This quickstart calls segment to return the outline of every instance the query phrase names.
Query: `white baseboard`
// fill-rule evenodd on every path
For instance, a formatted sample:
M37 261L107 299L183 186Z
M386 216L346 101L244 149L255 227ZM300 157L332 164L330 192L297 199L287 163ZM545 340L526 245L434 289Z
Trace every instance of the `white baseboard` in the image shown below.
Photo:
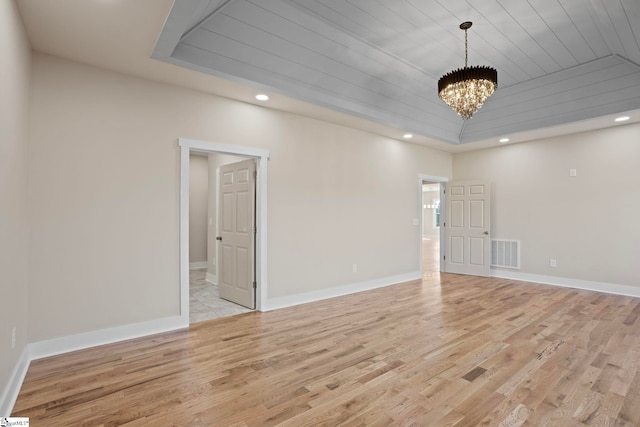
M324 289L287 296L273 298L269 298L266 303L266 309L262 311L269 311L288 307L317 301L346 295L378 288L392 285L404 282L422 279L419 271L410 273L382 278Z
M206 281L213 284L217 284L217 276L213 274L207 272L206 275Z
M17 363L15 366L8 383L5 389L0 396L0 416L4 417L6 416L10 416L21 388L23 382L27 372L30 362L28 345L25 346Z
M57 338L35 342L26 345L7 385L1 396L0 403L0 416L6 416L10 415L18 395L31 361L42 358L102 345L180 329L188 328L189 324L188 316L173 316L170 317L115 327Z
M207 268L208 266L208 262L206 261L201 261L199 262L190 262L189 264L189 268L190 270Z
M494 277L545 284L550 285L573 288L634 297L640 297L640 287L607 283L560 277L533 274L502 270L491 269L491 275Z
M172 331L189 327L188 316L174 316L170 317L114 327L100 330L40 341L29 344L29 354L30 360L34 360L42 358L111 343L132 339L154 334Z

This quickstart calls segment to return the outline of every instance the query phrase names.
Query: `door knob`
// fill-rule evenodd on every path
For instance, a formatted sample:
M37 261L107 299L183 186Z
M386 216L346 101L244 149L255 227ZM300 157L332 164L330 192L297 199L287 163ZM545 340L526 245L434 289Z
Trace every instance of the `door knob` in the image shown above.
M221 236L217 236L216 239L216 240L221 241L222 241L222 237Z
M488 231L484 231L485 236L486 235L489 235L489 232Z

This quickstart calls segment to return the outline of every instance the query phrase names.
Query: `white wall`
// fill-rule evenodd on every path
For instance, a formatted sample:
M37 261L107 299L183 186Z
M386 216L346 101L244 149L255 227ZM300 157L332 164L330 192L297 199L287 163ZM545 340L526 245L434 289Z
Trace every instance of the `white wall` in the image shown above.
M179 313L179 158L178 137L205 140L270 149L268 193L268 262L269 298L313 291L342 285L415 272L419 272L420 231L412 222L419 214L418 173L451 177L451 154L291 114L110 72L36 53L33 59L32 151L30 181L34 232L31 241L30 333L34 341L174 315ZM358 273L352 273L352 263L358 263Z
M492 237L521 240L521 272L535 274L640 287L640 268L639 255L640 227L638 220L640 208L640 123L590 132L458 154L454 154L454 179L485 179L492 182ZM549 266L549 258L557 259L557 269ZM577 177L569 177L569 169L577 169Z
M207 260L207 235L208 225L207 221L208 209L208 193L209 181L208 160L207 156L195 155L190 155L190 162L189 209L189 259L190 263L205 263Z
M27 342L28 318L27 314L29 214L27 202L27 185L29 82L31 70L30 57L30 47L14 1L1 1L0 6L0 88L0 162L0 364L0 416L7 416L6 411L8 386L21 354ZM16 328L16 347L11 349L12 328Z

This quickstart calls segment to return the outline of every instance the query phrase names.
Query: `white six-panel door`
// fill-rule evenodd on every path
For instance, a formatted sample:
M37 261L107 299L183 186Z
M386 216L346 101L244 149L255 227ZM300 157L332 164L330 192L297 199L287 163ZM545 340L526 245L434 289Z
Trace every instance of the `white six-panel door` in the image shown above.
M219 226L217 252L218 256L217 269L219 291L220 297L252 309L255 309L254 269L255 221L255 161L253 159L227 165L221 166L218 184L219 201L218 206L218 216Z
M491 252L490 229L490 183L482 181L454 181L446 184L446 211L445 234L446 243L445 266L446 272L489 277L490 273L490 256Z

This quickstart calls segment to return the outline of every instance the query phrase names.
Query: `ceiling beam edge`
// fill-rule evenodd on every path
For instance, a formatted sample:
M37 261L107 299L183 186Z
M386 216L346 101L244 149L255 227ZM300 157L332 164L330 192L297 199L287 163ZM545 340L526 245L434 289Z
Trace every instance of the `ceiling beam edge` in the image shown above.
M185 32L180 38L178 42L179 43L185 39L196 30L199 28L212 18L218 14L233 2L236 0L227 0L215 9L209 14L192 27Z
M175 1L166 19L162 29L156 41L154 49L151 55L152 58L162 60L170 57L179 43L183 35L184 31L193 15L194 10L199 6L194 2L179 2Z

